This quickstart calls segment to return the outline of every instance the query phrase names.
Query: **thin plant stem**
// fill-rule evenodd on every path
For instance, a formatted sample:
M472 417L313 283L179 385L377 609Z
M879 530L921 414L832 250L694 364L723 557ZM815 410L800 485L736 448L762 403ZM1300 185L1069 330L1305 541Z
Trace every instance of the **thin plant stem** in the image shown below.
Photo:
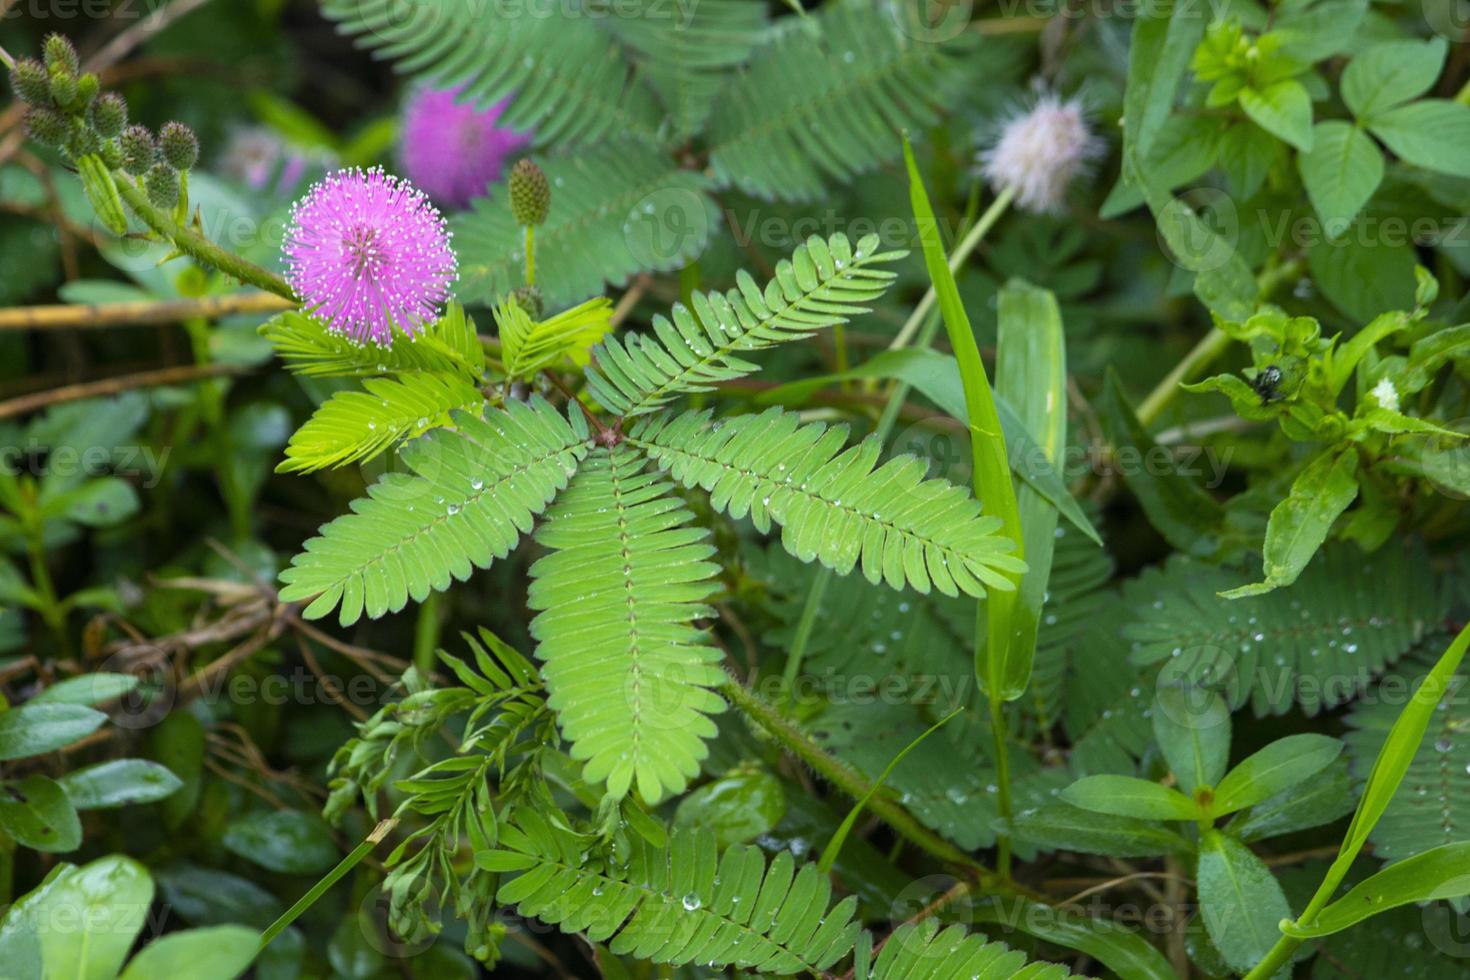
M243 283L274 294L298 304L300 300L284 279L221 247L197 232L179 225L152 204L147 195L130 176L119 172L114 175L119 194L131 210L154 232L171 243L179 251Z
M524 229L525 271L526 285L535 287L536 275L534 231L534 226L528 224Z
M361 843L319 881L299 900L263 932L258 949L261 953L287 928L343 877L359 863L391 832L398 822L398 818L388 818L378 823L365 840Z
M832 575L831 570L822 565L813 577L784 667L780 706L785 710L792 703L795 686L825 592Z
M989 709L995 756L998 815L1003 826L1008 826L1012 813L1009 757L1007 740L1008 732L1008 723L1004 705L997 691L991 690L988 694ZM1004 880L1011 879L1012 853L1009 830L997 833L997 871Z
M442 623L443 592L430 592L426 600L420 605L416 623L413 656L413 664L424 677L432 677L436 666L436 651L439 645Z

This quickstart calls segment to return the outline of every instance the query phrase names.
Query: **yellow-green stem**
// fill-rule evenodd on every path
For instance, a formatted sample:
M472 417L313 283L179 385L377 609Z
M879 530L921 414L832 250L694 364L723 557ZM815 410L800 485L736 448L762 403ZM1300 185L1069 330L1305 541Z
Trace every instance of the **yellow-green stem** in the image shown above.
M534 231L534 226L528 225L524 229L525 273L526 282L528 286L536 286L536 273Z

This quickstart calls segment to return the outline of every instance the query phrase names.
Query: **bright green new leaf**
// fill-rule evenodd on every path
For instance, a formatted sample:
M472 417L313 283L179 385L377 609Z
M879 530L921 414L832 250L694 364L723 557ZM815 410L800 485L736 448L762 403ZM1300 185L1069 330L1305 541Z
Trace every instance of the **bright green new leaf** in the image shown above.
M1342 753L1343 745L1338 739L1314 733L1298 733L1275 741L1243 760L1219 781L1209 808L1212 816L1223 816L1256 804L1312 777L1332 763Z
M1368 122L1370 130L1404 161L1426 169L1459 177L1470 177L1470 106L1447 100L1427 99L1390 109L1375 115Z
M1216 830L1208 830L1202 835L1195 878L1202 916L1211 940L1232 969L1244 973L1256 965L1279 938L1278 922L1290 915L1290 908L1280 886L1267 866L1244 845Z
M91 733L108 720L106 715L83 705L64 703L41 703L0 711L0 762L40 755L64 747Z
M1303 152L1311 152L1313 148L1312 113L1311 98L1301 83L1294 79L1281 79L1260 90L1253 88L1243 89L1239 96L1240 105L1250 119L1262 128Z
M256 957L260 936L254 930L234 925L222 925L172 933L145 946L130 962L118 980L153 980L166 977L188 977L192 980L234 980L247 970Z
M534 321L514 299L505 300L493 309L500 335L503 364L508 377L526 378L566 357L578 364L587 364L589 350L600 341L611 328L612 302L600 296L542 321Z
M1384 110L1422 95L1431 88L1443 68L1448 46L1444 38L1386 41L1372 46L1351 58L1341 77L1341 92L1344 102L1357 118L1366 121Z
M1459 898L1470 895L1470 842L1458 842L1440 846L1389 865L1353 887L1340 899L1325 908L1306 927L1290 923L1283 924L1282 931L1296 938L1314 938L1331 935L1381 912L1407 904Z
M1195 800L1172 788L1151 781L1128 776L1103 774L1084 777L1064 789L1060 795L1063 800L1076 806L1101 813L1155 820L1199 820L1204 814Z
M1213 786L1227 770L1232 731L1229 707L1218 692L1207 688L1177 684L1159 684L1152 711L1152 720L1155 739L1182 791L1191 794L1200 786Z

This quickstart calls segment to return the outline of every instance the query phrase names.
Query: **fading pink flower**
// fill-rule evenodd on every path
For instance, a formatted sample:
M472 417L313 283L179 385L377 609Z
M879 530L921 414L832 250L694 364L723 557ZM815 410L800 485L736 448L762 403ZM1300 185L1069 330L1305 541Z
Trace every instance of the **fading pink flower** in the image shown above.
M456 260L444 220L423 193L402 179L385 174L379 167L365 172L356 168L333 172L315 184L293 207L284 247L289 282L308 307L329 323L329 328L357 340L386 345L391 343L394 325L410 333L437 317L455 277Z
M1078 100L1064 101L1054 94L1041 94L1031 110L1015 115L1004 123L998 140L980 155L984 174L996 191L1013 188L1017 205L1028 210L1042 212L1059 212L1062 208L1067 187L1103 149L1103 145L1090 131L1082 105Z
M531 143L530 137L496 125L509 100L504 100L482 111L471 103L459 101L463 88L423 89L408 102L403 124L400 153L407 176L436 200L448 207L465 208L473 198L484 194L488 186L498 181L508 158Z

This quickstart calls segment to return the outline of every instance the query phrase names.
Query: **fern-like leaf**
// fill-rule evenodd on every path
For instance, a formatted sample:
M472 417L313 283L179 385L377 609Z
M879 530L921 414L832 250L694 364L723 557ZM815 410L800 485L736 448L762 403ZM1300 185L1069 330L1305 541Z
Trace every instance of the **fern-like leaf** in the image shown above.
M576 363L586 365L588 352L611 328L612 302L600 296L543 321L534 321L513 298L495 306L494 316L499 328L505 374L510 377L528 377L568 356Z
M580 4L551 4L544 10L507 15L501 4L482 0L323 0L322 11L367 46L396 61L399 71L425 77L440 85L464 85L466 97L483 107L511 97L499 124L517 131L534 131L539 144L591 144L613 133L631 134L650 141L658 138L661 114L655 99L641 82L631 77L629 62L618 44Z
M287 311L264 323L260 330L293 372L310 377L361 377L408 371L427 371L461 374L470 379L478 379L484 370L484 355L473 325L459 304L451 303L442 319L412 334L395 327L391 344L385 347L357 342L339 332L330 331L322 321L298 311Z
M547 221L536 229L537 286L553 307L573 303L602 291L604 284L621 285L638 272L662 272L681 268L702 251L720 215L706 191L711 182L705 175L680 168L667 154L645 144L623 138L571 155L541 161L554 190L554 201ZM473 210L450 221L461 261L458 293L464 300L492 304L524 283L523 235L500 192L474 203Z
M1062 965L1039 962L1028 963L1025 955L999 942L988 941L982 936L968 934L962 926L951 926L941 931L937 921L931 918L920 924L904 924L894 931L873 962L868 939L860 943L854 975L855 980L903 980L965 978L983 978L987 980L1063 980L1075 976Z
M675 136L681 142L703 131L718 92L728 81L730 68L744 63L768 26L765 5L744 0L701 0L689 5L675 4L671 17L651 17L640 7L631 16L617 17L610 22L611 27L636 54L636 61L672 116Z
M531 624L550 698L574 758L586 760L585 779L607 783L608 794L622 798L634 783L648 803L683 789L707 753L703 740L717 733L709 716L725 706L710 689L724 680L717 651L692 620L712 614L705 601L714 590L718 566L707 560L715 552L706 529L688 526L692 516L664 477L646 471L646 462L628 448L596 450L586 460L537 533L537 542L554 550L533 565L528 605L541 612Z
M713 968L732 967L775 974L822 973L850 951L861 926L853 920L857 902L852 896L831 907L831 887L815 864L803 864L798 872L790 851L780 851L768 866L758 848L736 844L719 856L713 834L705 829L674 829L665 850L636 837L626 866L575 860L586 850L580 839L544 820L538 813L521 809L502 830L500 847L476 855L480 866L521 872L500 885L497 900L568 933L583 933L590 942L606 943L613 953L666 964L696 963Z
M633 335L623 339L610 338L592 352L596 367L588 372L588 389L605 408L624 417L652 412L682 392L707 391L715 383L746 375L757 368L736 355L807 337L815 330L845 322L847 317L867 311L862 305L882 295L896 274L877 267L902 257L905 252L878 252L879 240L875 234L861 239L854 250L847 237L839 233L826 240L814 236L777 266L776 276L762 291L744 271L737 274L738 287L725 293L693 293L690 308L681 303L674 306L672 322L659 315L652 320L655 336Z
M749 515L759 531L768 531L773 521L783 526L782 546L803 561L816 560L844 575L859 565L868 581L927 593L931 587L947 595L985 596L987 588L1014 589L1008 574L1025 570L1024 562L1010 554L1015 543L999 535L1000 519L980 514L980 505L968 492L941 479L925 479L927 464L909 455L898 456L878 467L882 443L872 438L845 450L846 426L801 425L796 414L774 408L759 415L740 416L713 424L707 412L655 416L636 425L628 438L686 486L710 490L712 506L738 519Z
M789 19L754 56L749 70L723 92L709 132L711 165L719 180L765 199L810 200L822 194L827 178L844 182L896 156L902 129L922 130L938 120L937 108L963 79L963 61L954 56L962 43L938 44L905 35L894 14L903 7L879 0L846 0L806 19Z
M431 428L449 424L452 411L475 409L484 399L475 385L457 376L410 372L396 379L371 377L363 382L363 391L340 391L323 403L306 423L294 433L285 451L286 457L277 467L277 472L307 472L371 459L402 440L420 435Z
M505 410L487 409L484 420L461 412L454 416L456 429L435 429L404 447L400 457L413 474L389 473L353 504L353 512L326 524L282 574L282 600L297 601L315 597L303 614L309 618L322 617L340 604L340 623L350 625L365 613L371 617L402 609L410 597L420 602L433 590L440 590L505 556L574 471L587 450L588 436L584 418L574 413L570 422L539 397L528 404L510 403Z

